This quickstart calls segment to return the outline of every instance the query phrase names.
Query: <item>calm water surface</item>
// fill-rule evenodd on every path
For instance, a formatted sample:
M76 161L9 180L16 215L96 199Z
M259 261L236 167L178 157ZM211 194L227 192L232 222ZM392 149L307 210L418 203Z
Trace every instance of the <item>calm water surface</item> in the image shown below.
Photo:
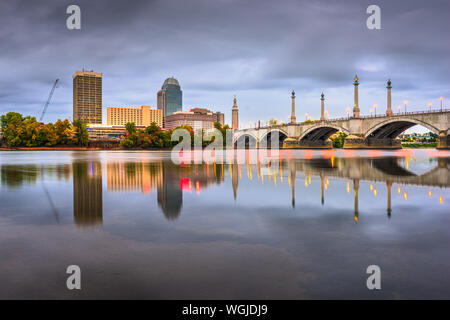
M433 150L399 151L299 151L280 151L277 166L259 163L174 165L168 152L128 152L116 151L68 152L64 151L28 152L0 152L0 298L64 298L224 299L419 298L450 298L450 152ZM66 267L77 264L82 269L82 290L69 292L66 287ZM382 273L382 290L369 291L366 286L366 267L373 264L379 265Z

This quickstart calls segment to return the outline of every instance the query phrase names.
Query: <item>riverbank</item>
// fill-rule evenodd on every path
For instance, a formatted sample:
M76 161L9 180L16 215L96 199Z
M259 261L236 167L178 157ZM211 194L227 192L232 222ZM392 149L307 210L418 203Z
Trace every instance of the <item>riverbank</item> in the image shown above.
M110 150L108 151L115 150L120 150L141 151L153 151L172 150L169 148L146 148L148 149L140 148L134 148L112 147L73 147L67 146L69 147L16 147L12 148L4 147L0 147L0 151L93 151Z
M102 150L102 148L93 147L18 147L14 148L0 147L0 151L70 151L91 150ZM106 150L108 149L103 149Z
M410 142L406 143L402 143L402 147L405 148L435 148L437 147L437 143L425 142Z

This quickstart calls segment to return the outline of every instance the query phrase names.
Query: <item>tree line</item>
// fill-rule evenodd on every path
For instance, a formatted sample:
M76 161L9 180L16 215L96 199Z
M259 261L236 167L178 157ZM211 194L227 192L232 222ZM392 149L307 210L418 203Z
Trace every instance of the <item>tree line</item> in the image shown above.
M3 133L3 143L9 147L34 147L69 146L87 146L89 142L89 136L87 130L87 123L80 120L76 120L71 123L68 119L62 120L58 119L55 123L50 123L44 124L37 121L35 117L29 116L25 116L16 112L10 112L0 117L0 126Z
M89 145L89 136L86 121L76 120L72 122L66 119L62 120L58 119L55 123L49 123L45 124L37 121L35 117L29 116L25 116L16 112L10 112L0 117L0 127L3 134L2 143L9 147L41 147L64 146L78 146L85 147ZM174 130L163 130L154 122L144 129L137 129L135 123L127 123L125 127L125 134L121 137L120 146L124 148L133 149L162 148L171 148L180 142L178 141L172 141L172 134ZM194 139L200 135L204 147L214 141L214 137L206 137L204 130L195 132L190 125L184 125L175 129L185 129L190 133L192 145L194 145ZM226 139L226 133L229 128L228 124L224 126L220 123L216 122L213 127L218 130L222 134L224 146Z
M125 148L171 148L178 144L179 140L172 141L172 134L174 130L183 129L190 133L191 139L191 145L194 145L194 140L198 137L202 142L202 146L205 147L214 141L214 137L208 137L204 130L194 131L192 127L188 125L183 125L176 128L164 131L154 122L152 124L144 129L137 129L134 123L126 123L126 132L124 138L120 141L120 145ZM223 125L219 122L215 122L213 127L221 133L223 140L223 144L225 147L226 136L226 132L230 129L228 125Z

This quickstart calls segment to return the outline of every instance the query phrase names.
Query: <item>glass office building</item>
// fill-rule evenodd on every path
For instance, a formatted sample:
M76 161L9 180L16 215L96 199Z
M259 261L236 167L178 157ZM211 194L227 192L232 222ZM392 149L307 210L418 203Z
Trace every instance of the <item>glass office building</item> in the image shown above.
M163 118L174 113L178 111L182 111L182 91L179 84L178 80L172 77L171 78L167 78L164 82L162 87L160 91L158 91L157 98L157 108L163 110Z

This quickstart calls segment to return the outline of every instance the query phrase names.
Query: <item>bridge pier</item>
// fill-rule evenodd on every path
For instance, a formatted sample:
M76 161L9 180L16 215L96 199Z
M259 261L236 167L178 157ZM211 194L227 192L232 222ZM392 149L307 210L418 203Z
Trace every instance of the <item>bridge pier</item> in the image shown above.
M345 138L343 148L346 149L401 149L402 147L400 139L386 139L366 138L362 135L350 135Z
M439 134L438 140L437 149L450 149L450 135L447 135L445 131L441 131Z
M288 138L284 140L282 147L284 149L331 149L333 148L332 141L328 139L324 141L325 140L311 141L300 141L294 138Z

